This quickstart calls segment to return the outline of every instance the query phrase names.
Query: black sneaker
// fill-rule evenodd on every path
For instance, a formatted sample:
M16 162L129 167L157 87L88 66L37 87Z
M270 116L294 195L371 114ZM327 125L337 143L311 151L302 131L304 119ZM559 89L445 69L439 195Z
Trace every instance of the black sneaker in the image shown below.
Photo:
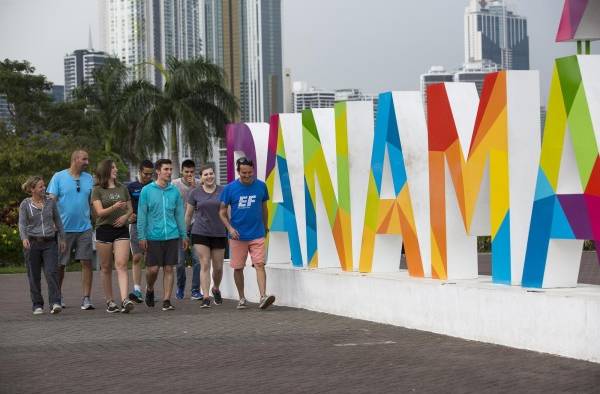
M220 305L223 303L223 299L220 290L214 289L212 289L212 292L215 304Z
M170 302L170 300L164 300L163 303L162 310L165 311L174 310L175 308Z
M155 305L154 295L154 291L150 290L146 290L145 301L146 305L149 307L154 307Z
M121 313L128 313L134 309L134 302L129 299L124 299L121 306Z
M203 302L202 300L201 308L210 308L211 306L210 298L207 296L208 297L204 297Z
M141 304L143 301L144 303L143 296L140 290L135 290L128 295L129 300L133 301L134 303Z
M118 306L115 302L111 300L106 303L107 305L107 309L105 310L109 313L115 313L120 311L119 307Z

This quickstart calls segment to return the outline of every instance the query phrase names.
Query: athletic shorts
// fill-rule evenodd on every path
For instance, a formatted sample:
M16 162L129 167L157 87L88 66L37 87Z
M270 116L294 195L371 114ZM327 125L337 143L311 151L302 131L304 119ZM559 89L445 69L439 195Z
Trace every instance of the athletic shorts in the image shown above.
M96 242L103 243L112 243L116 241L123 240L129 240L130 236L129 231L127 226L119 227L114 227L110 225L102 225L96 228Z
M265 250L265 237L249 241L234 240L232 239L229 240L230 244L230 266L234 269L240 269L245 267L246 261L249 253L253 265L263 265L266 263L265 259L266 255Z
M192 245L197 244L207 246L210 250L217 249L225 249L227 245L227 237L220 237L208 236L196 234L191 234L191 241Z
M170 239L172 240L160 241L147 241L148 247L146 253L146 266L156 266L163 267L167 265L171 266L175 266L178 262L180 243L179 239Z
M61 266L65 266L70 262L73 255L75 260L84 260L91 261L93 258L93 251L92 230L90 229L83 232L65 232L65 238L66 248L65 253L61 253L59 263Z
M132 255L140 254L144 254L144 250L140 247L139 242L137 228L137 223L133 223L129 225L130 241L130 246Z

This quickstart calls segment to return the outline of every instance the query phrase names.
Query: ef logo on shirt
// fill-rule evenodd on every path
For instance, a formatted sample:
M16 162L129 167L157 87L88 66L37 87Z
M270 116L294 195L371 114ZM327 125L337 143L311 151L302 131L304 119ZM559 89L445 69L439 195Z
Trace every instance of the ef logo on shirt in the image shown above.
M256 202L256 195L251 195L249 196L240 196L240 198L238 204L238 208L244 209L249 208L253 205L252 204Z

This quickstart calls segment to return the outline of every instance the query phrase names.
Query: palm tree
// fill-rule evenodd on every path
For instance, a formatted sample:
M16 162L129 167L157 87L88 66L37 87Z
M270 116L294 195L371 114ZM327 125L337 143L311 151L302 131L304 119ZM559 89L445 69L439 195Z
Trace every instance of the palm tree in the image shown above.
M137 139L142 141L151 140L156 143L166 126L169 136L169 150L175 173L179 172L179 148L177 131L181 129L181 141L190 147L193 155L206 160L212 139L222 136L225 126L236 115L238 107L236 99L226 88L223 73L220 67L201 57L189 60L179 60L171 57L167 61L165 67L157 63L152 63L161 73L165 82L162 90L146 83L141 83L143 88L132 102L139 106L145 106L146 110Z

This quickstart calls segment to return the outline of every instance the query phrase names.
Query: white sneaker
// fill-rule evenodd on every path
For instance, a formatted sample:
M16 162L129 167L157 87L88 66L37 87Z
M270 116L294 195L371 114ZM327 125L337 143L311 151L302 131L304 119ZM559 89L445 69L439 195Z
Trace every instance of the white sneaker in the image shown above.
M53 304L51 309L50 312L52 314L57 314L61 312L62 310L62 308L60 304Z
M237 308L238 309L246 309L247 307L247 302L245 298L241 298L238 303Z
M33 310L33 315L39 315L43 314L43 309L44 308L38 307Z
M259 309L265 309L269 307L275 300L275 296L271 295L266 295L260 298Z

